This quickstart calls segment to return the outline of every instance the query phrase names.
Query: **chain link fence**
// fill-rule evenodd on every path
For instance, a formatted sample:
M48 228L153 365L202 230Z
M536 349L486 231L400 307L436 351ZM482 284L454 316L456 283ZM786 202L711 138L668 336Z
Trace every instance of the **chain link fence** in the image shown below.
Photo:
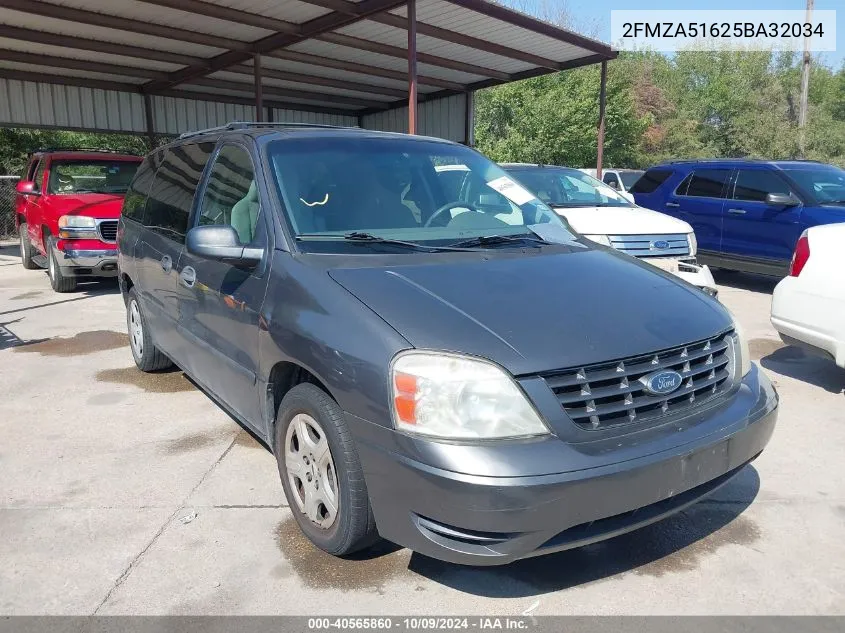
M14 210L15 204L16 185L19 177L17 176L0 175L0 239L8 239L16 237L15 218Z

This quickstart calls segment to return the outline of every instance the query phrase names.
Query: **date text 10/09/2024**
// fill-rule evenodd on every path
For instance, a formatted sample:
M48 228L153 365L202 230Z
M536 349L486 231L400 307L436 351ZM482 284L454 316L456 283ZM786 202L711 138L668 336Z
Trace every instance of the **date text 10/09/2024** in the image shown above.
M743 22L724 22L718 23L696 22L685 23L681 22L624 22L622 32L622 38L670 38L685 39L708 38L742 39L763 38L776 39L824 36L824 23L776 22L765 23Z
M530 627L530 617L431 617L423 616L421 617L317 617L308 619L308 629L314 631L343 630L395 630L400 631L425 630L524 630Z

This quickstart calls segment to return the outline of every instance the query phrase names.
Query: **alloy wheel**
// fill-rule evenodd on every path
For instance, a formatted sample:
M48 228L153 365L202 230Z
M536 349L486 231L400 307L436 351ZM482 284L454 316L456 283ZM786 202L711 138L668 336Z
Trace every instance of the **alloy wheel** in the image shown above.
M143 327L139 308L136 300L132 299L129 305L129 328L130 342L135 353L138 359L143 358L144 345L143 344Z
M314 523L324 529L330 528L337 518L339 507L339 495L337 477L333 459L326 435L319 423L308 414L301 413L294 416L287 428L285 440L284 457L288 480L297 507Z

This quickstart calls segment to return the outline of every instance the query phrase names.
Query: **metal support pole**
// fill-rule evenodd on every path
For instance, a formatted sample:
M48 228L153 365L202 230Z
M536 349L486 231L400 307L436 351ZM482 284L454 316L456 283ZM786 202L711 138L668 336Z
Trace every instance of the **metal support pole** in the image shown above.
M408 0L407 5L407 14L408 26L407 30L408 40L408 80L409 84L408 97L408 134L417 134L417 53L416 49L417 39L416 0Z
M143 93L144 103L144 107L147 136L149 140L151 149L155 148L156 144L153 111L151 99L151 95L148 93Z
M600 94L599 97L599 113L597 145L597 153L596 176L598 179L602 178L603 151L605 131L606 84L607 78L607 61L602 61L601 66Z
M262 89L261 56L259 53L255 53L253 61L254 69L255 100L256 122L263 122L263 93Z
M475 143L474 130L474 125L475 121L474 116L474 91L468 91L465 96L465 144L470 147L474 147Z
M798 125L799 127L799 146L800 158L805 158L806 129L808 104L810 66L811 63L810 44L811 39L809 36L804 38L804 46L802 66L801 88ZM811 22L814 5L814 0L807 0L806 14L805 23Z

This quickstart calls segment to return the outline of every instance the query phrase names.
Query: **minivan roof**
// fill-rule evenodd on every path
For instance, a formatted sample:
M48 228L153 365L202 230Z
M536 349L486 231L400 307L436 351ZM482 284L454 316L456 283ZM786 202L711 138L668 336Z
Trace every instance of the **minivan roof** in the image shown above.
M369 138L398 138L417 141L429 141L454 145L459 144L442 138L363 129L356 127L347 127L313 124L283 123L233 122L223 126L185 133L170 143L155 149L157 150L186 142L206 139L215 141L222 136L248 135L255 138L271 136L286 137L329 137L355 136Z

